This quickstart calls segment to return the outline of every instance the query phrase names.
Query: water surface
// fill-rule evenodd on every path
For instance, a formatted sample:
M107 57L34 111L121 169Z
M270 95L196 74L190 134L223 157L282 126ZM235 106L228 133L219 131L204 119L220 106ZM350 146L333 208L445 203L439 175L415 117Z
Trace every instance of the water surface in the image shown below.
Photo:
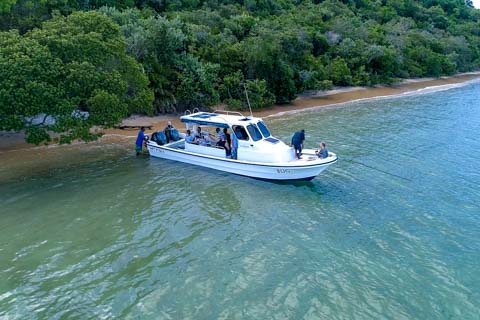
M0 180L0 319L120 318L138 319L478 319L480 312L480 207L478 203L480 196L480 84L476 82L459 88L397 98L372 100L266 120L271 130L287 142L294 130L306 129L307 147L315 147L322 139L341 159L311 182L288 184L266 182L148 157L135 157L128 142L105 147L58 148L54 160L1 164Z

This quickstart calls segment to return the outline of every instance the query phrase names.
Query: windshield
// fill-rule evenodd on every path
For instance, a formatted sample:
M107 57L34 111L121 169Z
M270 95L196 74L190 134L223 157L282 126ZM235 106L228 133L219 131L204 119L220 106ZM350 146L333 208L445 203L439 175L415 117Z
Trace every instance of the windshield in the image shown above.
M258 127L265 138L267 138L271 135L268 129L263 121L260 121L257 123Z
M257 141L262 139L262 136L259 130L256 125L252 124L249 124L247 127L247 129L250 135L254 141Z

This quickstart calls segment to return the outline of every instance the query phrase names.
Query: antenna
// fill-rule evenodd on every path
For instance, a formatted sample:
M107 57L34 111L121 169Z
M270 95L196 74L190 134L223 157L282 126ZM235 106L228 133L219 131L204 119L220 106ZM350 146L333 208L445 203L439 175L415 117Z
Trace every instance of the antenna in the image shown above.
M253 117L253 115L250 104L248 94L246 87L245 82L243 84L246 97L247 101L247 102L252 119Z

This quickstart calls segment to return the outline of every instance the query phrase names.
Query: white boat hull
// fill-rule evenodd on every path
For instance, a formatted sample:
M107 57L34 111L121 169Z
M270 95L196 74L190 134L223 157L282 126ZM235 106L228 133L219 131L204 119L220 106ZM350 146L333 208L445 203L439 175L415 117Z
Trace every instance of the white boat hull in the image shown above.
M306 161L300 160L282 163L261 163L223 158L201 154L197 154L180 149L168 147L168 145L160 146L155 143L149 142L147 146L151 156L161 158L177 161L209 168L239 175L262 179L282 181L303 180L311 180L333 163L337 161L337 157L334 153L328 159L318 159ZM314 150L305 150L304 157L313 159Z

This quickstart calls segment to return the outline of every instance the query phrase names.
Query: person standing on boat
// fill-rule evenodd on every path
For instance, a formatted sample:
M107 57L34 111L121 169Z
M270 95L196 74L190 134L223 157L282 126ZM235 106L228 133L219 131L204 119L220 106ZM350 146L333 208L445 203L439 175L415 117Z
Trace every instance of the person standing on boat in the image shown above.
M142 150L142 148L144 141L145 137L144 130L145 132L145 127L141 127L140 131L138 133L136 141L136 146L135 151L136 149L136 154L137 156L141 154Z
M167 142L168 143L173 140L173 137L172 132L174 128L171 122L172 121L168 121L167 125L164 130L165 136L166 134Z
M231 147L231 137L229 133L228 134L228 129L226 128L223 129L224 136L229 147Z
M238 156L238 139L234 131L232 129L232 132L230 134L230 138L231 142L230 147L231 145L231 159L235 159L236 160Z
M216 140L216 145L218 146L222 146L223 148L222 142L222 138L225 138L225 135L223 131L221 131L221 129L217 127L216 130L216 135L217 133Z
M217 139L219 139L219 140L223 137L225 136L224 130L223 132L220 128L217 127L216 129Z
M225 135L220 138L219 145L219 146L225 149L225 154L226 158L230 158L231 156L231 151L230 146L226 141Z
M301 154L302 150L304 147L305 134L305 130L303 129L300 131L295 132L293 136L291 141L291 145L294 147L296 156L299 160L301 158Z
M231 158L231 138L228 132L228 130L229 129L225 128L223 130L223 135L222 139L226 142L224 142L224 147L226 151L226 158Z

